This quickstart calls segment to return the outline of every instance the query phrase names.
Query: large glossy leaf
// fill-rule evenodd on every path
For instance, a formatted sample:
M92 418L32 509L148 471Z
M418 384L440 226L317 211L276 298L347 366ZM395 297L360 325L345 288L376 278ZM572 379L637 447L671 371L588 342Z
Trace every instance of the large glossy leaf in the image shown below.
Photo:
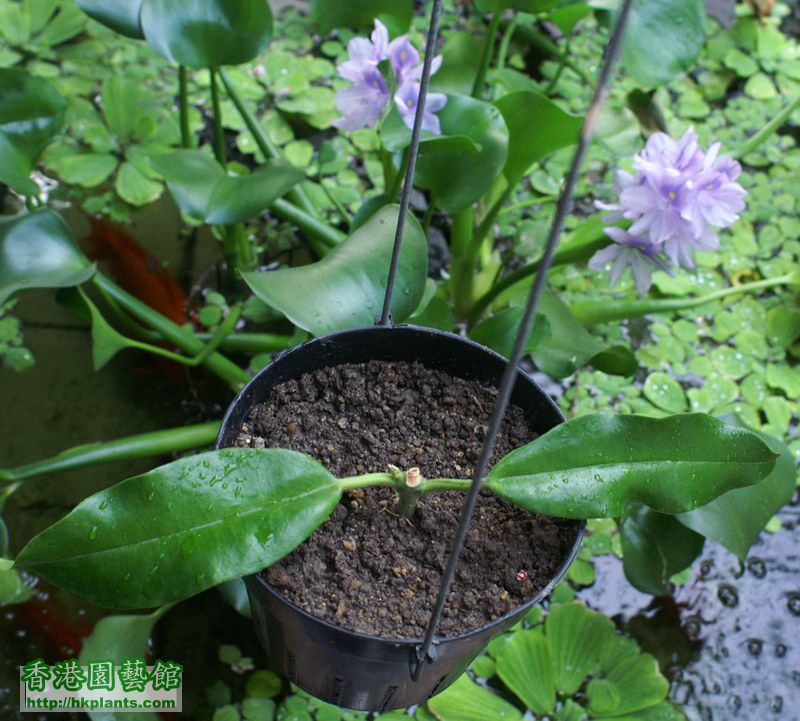
M403 34L408 30L412 18L414 6L413 0L311 0L311 18L318 31L324 35L337 28L352 28L365 31L372 29L374 20L378 19L386 25L392 36Z
M183 212L194 219L212 224L231 224L244 221L258 215L305 177L302 171L287 162L278 160L268 160L252 174L241 176L229 176L213 158L200 150L178 150L152 158L153 166L164 178L176 202Z
M522 721L522 713L516 708L496 694L477 684L466 673L460 677L447 689L429 700L428 707L438 721Z
M85 13L97 21L126 36L139 39L145 39L140 25L139 18L143 0L77 0L77 3Z
M256 450L233 448L184 458L127 480L86 499L67 516L32 539L19 554L16 564L89 601L104 606L120 608L143 608L182 599L222 582L255 572L276 562L305 540L329 515L342 494L338 482L320 463L300 453L281 449Z
M140 16L141 27L148 42L155 50L178 64L194 68L241 64L253 59L266 48L272 36L273 26L271 11L267 0L155 0L145 0L142 6Z
M634 79L645 86L652 87L666 83L692 68L705 41L706 27L704 0L646 0L633 3L623 42L623 61L627 70Z
M393 204L384 208L319 261L308 265L271 271L243 273L243 277L256 296L285 315L296 325L316 335L320 335L345 328L371 324L382 307L399 207ZM391 311L394 322L402 322L414 312L423 296L427 274L427 243L419 221L409 212L406 224Z
M470 95L479 68L483 43L483 38L466 32L456 31L447 33L441 50L441 54L443 59L441 67L431 79L430 83L431 91L464 95Z
M780 454L772 472L760 482L752 486L728 492L705 506L678 516L678 520L687 527L707 537L715 540L743 559L766 524L778 510L791 500L796 483L797 471L792 453L784 443L769 434L754 431L775 453ZM746 427L736 416L724 417L731 424Z
M443 135L454 136L467 136L480 148L478 153L466 153L459 149L431 149L418 159L415 181L419 186L430 190L438 207L449 212L455 212L469 206L480 198L491 186L503 167L507 158L508 131L502 116L496 107L486 102L461 95L448 95L447 104L438 114Z
M118 664L129 658L146 658L148 651L148 643L157 622L172 606L166 605L149 614L131 615L111 615L100 619L89 636L84 642L78 659L81 666L97 660L108 660ZM89 711L90 721L124 721L131 718L129 713L109 711ZM136 721L159 721L160 717L156 713L144 712L136 715Z
M576 143L582 122L580 117L567 113L543 94L533 91L520 91L507 94L494 102L502 114L508 129L508 155L504 170L506 176L512 184L518 182L532 165L548 154L558 149Z
M625 575L631 584L642 592L654 595L662 595L670 592L669 578L691 565L703 548L704 538L680 523L676 517L658 513L643 505L634 504L626 512L620 522L620 534Z
M535 713L543 715L551 713L555 704L556 696L555 672L550 652L550 645L539 628L519 631L504 645L496 657L497 673L508 688L520 698Z
M68 226L58 214L48 208L28 214L0 219L0 304L19 291L36 288L57 288L74 286L86 281L93 275L95 268L80 250Z
M0 68L0 183L4 183L21 193L28 195L38 193L38 187L29 177L38 156L63 125L66 102L45 79L33 76L18 68Z
M494 350L507 358L511 356L524 311L522 307L513 306L487 318L470 331L469 338ZM546 316L537 313L526 346L526 351L531 352L551 339L553 330Z
M772 472L777 456L756 434L703 414L685 414L656 419L641 416L605 414L583 415L560 425L534 441L512 452L493 467L487 478L488 487L502 497L526 509L557 517L580 518L616 517L623 514L629 504L640 503L662 513L675 514L702 507L727 491L756 483Z

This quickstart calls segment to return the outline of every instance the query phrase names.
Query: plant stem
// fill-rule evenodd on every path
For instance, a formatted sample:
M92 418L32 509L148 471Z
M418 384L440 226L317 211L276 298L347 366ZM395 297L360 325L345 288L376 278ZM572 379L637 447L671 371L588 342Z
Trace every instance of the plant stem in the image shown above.
M269 333L249 333L244 332L228 334L220 343L218 348L235 352L256 353L261 353L281 351L293 347L295 343L294 336ZM213 334L205 332L195 334L198 339L206 343L213 338Z
M187 68L181 65L178 68L179 94L179 111L181 134L181 143L183 148L192 148L189 120L188 85Z
M317 252L324 254L343 241L346 235L315 217L306 213L295 205L283 199L278 199L270 207L277 216L292 222L306 234Z
M193 356L202 352L205 344L191 331L176 324L127 292L101 273L97 271L92 279L93 284L105 295L109 296L128 313L163 336L167 340L188 354ZM211 353L203 361L203 365L225 381L237 392L251 378L247 372L216 351Z
M283 159L283 155L279 148L273 144L265 130L252 110L247 106L234 82L232 81L225 68L218 68L219 77L233 103L265 158ZM317 211L300 185L288 191L288 197L306 213L314 217L318 217Z
M475 232L472 239L471 244L474 248L474 252L476 256L481 244L491 230L494 223L499 213L512 194L517 184L520 182L521 178L509 179L506 187L501 194L487 212Z
M599 323L644 316L653 313L672 312L696 307L737 294L754 292L768 288L796 283L798 279L791 272L784 275L720 289L704 295L690 298L662 299L646 299L596 302L596 301L571 304L570 310L586 327Z
M35 476L118 461L151 457L203 447L214 443L220 427L220 421L206 423L134 435L110 441L75 446L49 458L23 465L13 469L0 469L0 481L10 482L19 481Z
M474 81L471 96L478 99L482 98L488 69L491 62L497 33L502 17L502 11L496 10L491 17L488 26L479 67Z
M580 227L575 229L570 237L562 242L553 257L553 266L561 265L572 262L581 262L587 260L598 250L608 244L608 239L603 232L604 223L600 217L595 216L587 221ZM521 281L537 272L541 262L541 257L503 277L488 291L475 302L470 310L469 317L470 322L476 322L495 300L506 290Z
M379 486L384 487L397 487L397 483L393 474L388 473L375 473L339 479L339 486L344 490ZM445 491L464 491L469 489L471 481L464 479L438 478L436 479L424 479L420 487L422 493Z
M789 117L796 109L800 108L800 93L792 101L760 130L741 145L733 154L734 158L740 159L752 152L765 140L785 124Z
M214 148L216 159L225 170L227 167L227 158L225 144L225 140L220 101L217 74L216 68L209 68L210 78L210 86L212 105L212 117L214 140Z

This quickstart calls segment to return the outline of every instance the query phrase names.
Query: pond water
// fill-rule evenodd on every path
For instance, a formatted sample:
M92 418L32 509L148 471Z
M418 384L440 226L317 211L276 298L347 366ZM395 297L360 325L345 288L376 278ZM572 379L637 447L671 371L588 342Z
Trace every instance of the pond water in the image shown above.
M592 606L615 618L649 652L655 654L672 683L672 699L681 703L692 721L799 721L800 717L800 511L797 500L781 512L782 528L775 534L763 534L745 565L719 546L709 543L689 582L677 589L673 598L653 599L635 591L625 582L619 561L613 557L597 557L597 583L579 594ZM79 443L219 417L229 394L208 379L188 381L182 372L137 354L120 356L98 374L92 372L87 328L54 302L51 293L29 294L20 305L26 340L37 359L36 368L18 376L5 373L0 384L0 459L4 467L26 462ZM51 662L78 653L81 641L104 611L80 604L67 595L36 581L36 597L27 603L0 610L0 719L23 718L17 711L18 665L39 655ZM235 643L260 666L264 660L248 621L233 611L214 590L180 605L157 630L155 644L159 655L182 662L186 670L185 708L190 709L205 701L205 689L224 671L216 657L220 643ZM55 520L88 494L152 466L146 459L30 480L10 502L5 512L15 552L25 540ZM176 268L180 253L172 226L145 216L137 221L137 237L159 257ZM208 239L200 249L200 263L214 252ZM59 713L51 718L62 721L72 715ZM242 696L233 678L234 699Z

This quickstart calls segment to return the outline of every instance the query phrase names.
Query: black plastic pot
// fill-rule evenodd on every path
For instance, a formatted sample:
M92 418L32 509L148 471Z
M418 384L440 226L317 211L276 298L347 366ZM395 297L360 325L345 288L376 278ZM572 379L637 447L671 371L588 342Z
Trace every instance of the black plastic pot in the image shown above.
M532 606L544 598L562 577L576 555L583 532L583 524L576 522L573 548L547 586L525 604L477 630L436 641L434 661L424 664L418 681L412 681L411 668L420 639L391 639L374 637L340 628L313 616L286 600L258 574L245 578L256 632L276 671L316 697L336 705L354 709L382 712L422 703L459 677L490 640L521 619ZM430 368L497 387L507 361L498 354L471 341L449 333L410 326L375 326L345 331L314 339L281 355L252 379L231 405L223 421L217 444L218 448L232 446L252 407L267 398L274 386L308 372L345 363L362 363L370 360L417 361ZM549 397L521 371L513 389L512 402L523 410L531 427L540 435L564 420Z

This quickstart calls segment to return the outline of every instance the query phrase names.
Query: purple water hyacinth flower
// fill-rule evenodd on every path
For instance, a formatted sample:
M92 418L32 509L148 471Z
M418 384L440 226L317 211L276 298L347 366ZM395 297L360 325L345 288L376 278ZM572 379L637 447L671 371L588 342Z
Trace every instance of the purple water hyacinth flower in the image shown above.
M343 130L352 130L373 126L379 121L391 99L391 94L386 80L378 69L379 62L388 59L395 77L396 85L395 102L407 127L412 128L419 94L419 87L423 66L420 62L420 56L406 35L389 42L388 29L378 20L374 20L375 28L370 38L353 38L348 44L348 60L338 66L339 75L352 83L337 93L336 106L343 116L333 121L332 125ZM439 121L434 114L444 106L446 99L445 95L429 93L425 111L423 129L439 135L441 131ZM432 74L438 70L442 62L442 56L435 56L432 61Z
M420 87L420 83L413 81L408 81L401 86L395 96L395 102L406 127L412 129L417 109ZM437 135L441 133L440 121L435 113L442 109L447 101L446 95L439 93L432 93L428 92L426 100L422 123L422 129Z
M719 247L718 229L728 227L737 220L744 207L745 189L736 181L741 172L741 165L729 156L719 156L720 144L715 142L706 153L699 146L695 132L691 128L677 141L662 133L654 133L633 162L634 174L619 170L615 175L615 186L619 202L611 204L596 203L598 207L609 212L606 221L613 222L625 219L632 221L625 242L631 248L632 238L645 239L652 247L644 255L652 258L652 248L665 256L675 266L694 267L694 251L710 251ZM617 258L630 256L611 245L605 251ZM619 228L611 232L606 228L608 236L620 243ZM641 291L642 284L637 279L637 288Z
M611 262L610 279L610 286L616 285L626 268L630 267L638 293L641 297L648 292L652 284L652 271L658 269L670 272L666 264L660 256L660 251L658 245L650 242L646 236L636 236L618 227L609 227L604 229L606 233L615 243L596 252L589 261L588 267L594 270L602 270Z

